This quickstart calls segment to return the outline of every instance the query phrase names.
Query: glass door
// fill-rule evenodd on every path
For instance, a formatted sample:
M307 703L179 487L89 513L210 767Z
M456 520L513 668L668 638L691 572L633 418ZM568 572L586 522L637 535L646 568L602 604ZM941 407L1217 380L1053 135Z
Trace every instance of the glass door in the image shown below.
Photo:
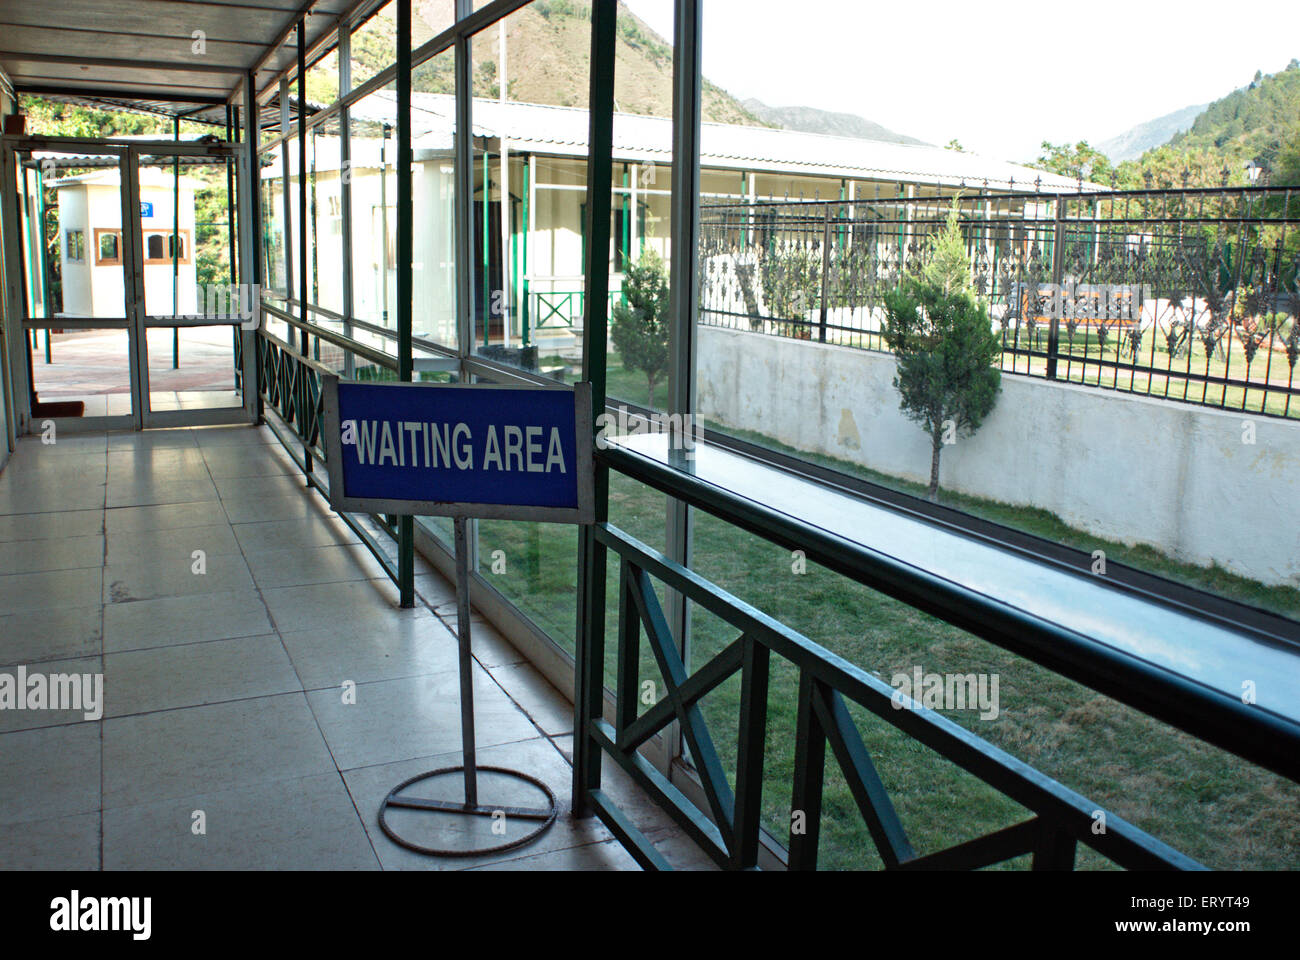
M16 407L30 412L32 432L46 431L52 421L56 430L127 429L141 427L140 373L134 347L131 294L122 225L135 213L123 184L129 179L126 149L97 142L83 146L27 140L11 153L22 237L22 264L10 263L23 294L23 346L13 365Z
M133 148L128 152L133 174L131 188L140 210L135 248L141 335L138 360L142 381L142 417L145 427L250 422L254 413L243 383L256 383L252 364L259 291L238 281L235 203L238 158L230 144L179 143Z

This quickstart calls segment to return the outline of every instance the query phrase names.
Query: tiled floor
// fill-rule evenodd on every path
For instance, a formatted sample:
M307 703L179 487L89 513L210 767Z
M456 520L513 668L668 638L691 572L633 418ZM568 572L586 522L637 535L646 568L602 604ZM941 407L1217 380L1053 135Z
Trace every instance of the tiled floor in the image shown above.
M49 446L26 438L0 475L0 672L103 674L103 717L87 721L83 711L0 710L0 869L259 869L631 869L636 865L599 823L568 818L572 708L499 634L476 620L475 701L480 764L515 767L543 779L561 802L560 821L539 841L514 852L465 860L440 860L413 854L387 839L377 825L378 804L394 785L420 772L461 762L455 636L433 610L454 611L452 587L421 560L417 609L403 611L382 569L317 494L305 491L290 460L267 429L237 427L66 436ZM634 818L669 858L689 867L701 863L675 828L614 773L606 786L625 797ZM465 840L463 818L401 812L392 821L418 843L452 845ZM485 773L479 788L483 801L525 806L539 800ZM491 821L473 819L477 844L500 843L526 828L507 821L505 837L490 834ZM459 800L454 778L424 792Z

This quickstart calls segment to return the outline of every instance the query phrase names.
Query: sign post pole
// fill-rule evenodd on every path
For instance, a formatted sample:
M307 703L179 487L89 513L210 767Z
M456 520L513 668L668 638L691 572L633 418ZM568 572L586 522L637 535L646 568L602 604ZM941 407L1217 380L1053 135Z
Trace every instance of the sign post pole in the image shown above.
M359 383L325 375L322 379L324 415L323 440L331 506L340 513L446 516L453 520L462 764L417 775L392 788L379 807L378 822L384 833L397 844L415 852L444 857L482 856L521 847L541 836L556 820L559 808L553 791L539 779L515 770L478 764L474 713L470 550L467 529L470 517L589 525L594 521L593 440L590 384L535 386L411 383L389 384ZM415 841L398 830L410 831L409 812L462 817L461 847ZM526 783L546 797L542 807L507 805L480 796L479 774L486 774L483 793L495 794L501 780ZM428 796L422 788L455 777L463 781L463 798ZM479 825L491 823L490 846L471 846L484 835ZM509 822L521 821L530 827L508 839ZM391 811L406 811L408 816L390 824Z
M475 737L473 709L473 663L471 647L471 610L469 587L467 523L465 517L455 517L453 521L457 587L461 723L462 733L465 803L468 808L478 806Z

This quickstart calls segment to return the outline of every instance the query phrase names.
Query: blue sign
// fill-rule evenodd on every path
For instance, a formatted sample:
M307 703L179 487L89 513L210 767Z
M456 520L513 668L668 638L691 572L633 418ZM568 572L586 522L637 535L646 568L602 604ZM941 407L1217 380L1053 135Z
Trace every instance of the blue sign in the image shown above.
M507 387L486 385L394 384L361 383L330 378L325 381L326 449L332 506L341 511L589 522L592 494L590 392L586 383L575 387Z
M153 218L153 202L141 201L140 204L142 218Z

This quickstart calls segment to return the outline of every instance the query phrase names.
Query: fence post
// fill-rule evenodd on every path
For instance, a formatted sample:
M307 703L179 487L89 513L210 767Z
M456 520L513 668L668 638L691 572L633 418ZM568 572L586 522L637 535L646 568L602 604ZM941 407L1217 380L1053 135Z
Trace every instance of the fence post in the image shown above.
M1059 287L1063 280L1064 260L1064 196L1058 194L1054 202L1054 229L1052 282ZM1059 317L1054 309L1050 318L1047 354L1047 366L1046 375L1048 379L1055 379L1057 375L1057 355L1059 343Z
M828 311L827 300L830 259L831 208L828 202L825 206L825 211L822 244L822 264L820 290L819 341L825 343L827 338L827 318Z

